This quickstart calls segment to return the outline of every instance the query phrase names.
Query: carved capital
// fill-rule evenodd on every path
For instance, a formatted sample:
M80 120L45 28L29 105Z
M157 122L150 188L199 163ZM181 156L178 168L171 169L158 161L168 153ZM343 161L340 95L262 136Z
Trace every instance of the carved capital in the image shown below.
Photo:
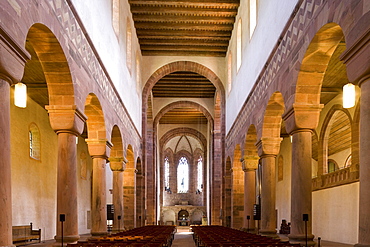
M89 152L92 157L105 157L105 158L109 157L110 153L110 151L113 145L108 140L104 139L88 139L84 140L87 142Z
M121 158L109 158L109 162L111 170L114 171L123 172L126 168L126 161L124 157L119 157Z
M257 156L247 156L241 159L242 164L242 168L244 172L253 171L257 169L258 167L259 157Z
M280 150L280 144L283 139L284 138L262 138L256 143L258 150L258 154L260 157L268 155L272 155L277 156Z
M76 105L49 105L45 107L48 112L51 126L56 133L60 132L64 132L66 131L76 133L77 136L83 132L84 124L87 118L84 114L77 109Z
M288 133L291 133L300 129L310 129L312 130L316 128L318 124L320 116L320 112L324 105L320 104L304 105L295 103L291 109L284 114L283 118L285 122L285 126Z

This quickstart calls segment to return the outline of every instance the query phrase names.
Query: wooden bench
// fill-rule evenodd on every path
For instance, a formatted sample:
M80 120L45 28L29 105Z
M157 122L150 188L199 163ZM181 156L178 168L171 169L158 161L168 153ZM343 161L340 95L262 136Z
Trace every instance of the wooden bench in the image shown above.
M41 242L41 229L35 230L32 229L32 223L29 225L13 226L12 229L12 239L14 244L21 242L29 242L33 240L38 240L38 242Z

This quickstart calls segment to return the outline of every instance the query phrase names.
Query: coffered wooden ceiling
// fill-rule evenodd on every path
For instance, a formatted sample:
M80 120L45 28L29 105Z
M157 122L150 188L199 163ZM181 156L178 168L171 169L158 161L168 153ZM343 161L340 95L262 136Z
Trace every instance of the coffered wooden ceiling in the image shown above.
M224 57L226 54L238 9L241 0L140 0L129 0L132 14L142 53L143 56L161 55L166 56L182 55L189 56L211 56Z

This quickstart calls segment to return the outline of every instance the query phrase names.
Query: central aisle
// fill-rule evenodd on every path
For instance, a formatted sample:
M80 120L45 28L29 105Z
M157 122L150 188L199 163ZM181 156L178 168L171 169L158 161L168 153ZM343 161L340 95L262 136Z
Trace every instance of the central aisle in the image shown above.
M175 236L171 247L196 247L196 246L193 240L193 232L190 231L190 227L177 227L177 231L175 234Z

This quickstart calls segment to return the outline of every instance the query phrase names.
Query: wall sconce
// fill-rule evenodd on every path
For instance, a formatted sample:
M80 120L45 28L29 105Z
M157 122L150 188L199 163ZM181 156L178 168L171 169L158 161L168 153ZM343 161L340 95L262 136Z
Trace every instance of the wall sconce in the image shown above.
M354 85L351 83L347 83L347 84L343 86L343 108L350 108L355 106L355 101L356 97L355 90L355 85Z
M20 83L15 84L14 98L14 102L15 106L22 108L25 108L27 104L27 87L24 83L18 82Z

